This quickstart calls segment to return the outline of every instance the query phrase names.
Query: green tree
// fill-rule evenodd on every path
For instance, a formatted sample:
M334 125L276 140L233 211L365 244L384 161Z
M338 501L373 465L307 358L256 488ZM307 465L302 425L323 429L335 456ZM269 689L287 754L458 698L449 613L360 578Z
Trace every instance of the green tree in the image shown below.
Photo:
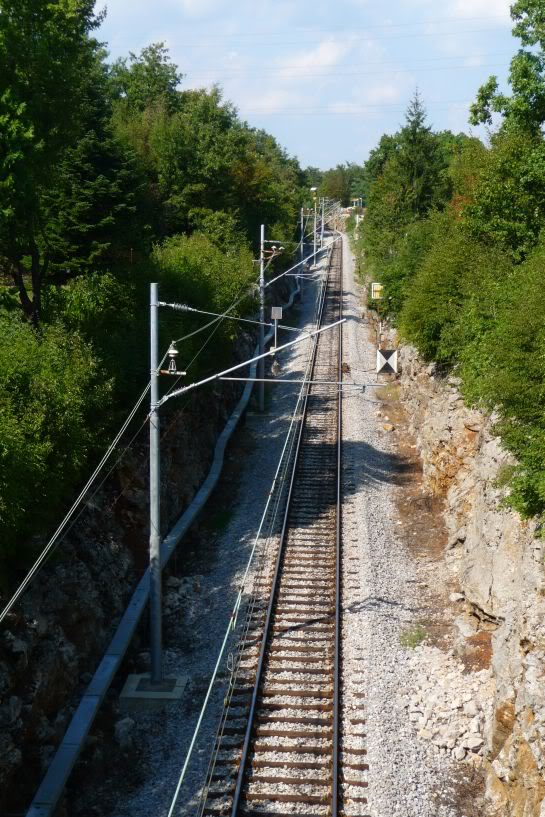
M399 326L403 337L415 345L426 359L451 364L457 362L463 349L474 337L487 331L493 319L497 290L505 287L512 268L508 258L497 249L493 250L482 243L470 240L461 222L450 213L434 214L435 227L432 243L422 257L403 304L399 318Z
M25 538L36 529L37 518L42 529L47 529L81 475L88 458L94 454L101 434L104 417L103 405L108 401L111 385L106 379L92 350L77 334L69 333L59 325L44 327L40 335L16 316L0 315L0 539L2 543L0 561L5 563L7 557L22 561Z
M371 151L368 158L363 167L363 194L366 202L369 202L371 188L381 175L388 160L392 158L399 148L399 134L393 135L384 134L381 138L378 146Z
M83 132L87 113L89 75L95 75L97 44L89 35L101 22L94 14L94 0L0 0L0 116L3 132L8 135L0 140L0 182L4 201L0 212L0 264L12 274L17 285L25 314L35 322L40 318L42 282L51 261L43 205L43 193L54 186L57 169L65 153Z
M163 42L159 42L142 49L140 56L131 52L128 59L120 58L110 68L110 82L114 97L124 102L129 110L142 112L151 105L164 104L168 110L172 112L177 108L179 99L178 87L183 77L178 71L177 66L171 62L168 50Z
M517 263L525 258L538 241L545 222L545 143L542 137L519 129L508 128L493 137L491 149L485 153L478 169L478 175L473 186L472 197L463 210L463 219L472 235L476 238L508 251Z
M523 46L513 58L511 62L508 81L512 91L511 95L500 92L498 78L492 75L480 89L476 101L472 106L470 120L472 124L492 124L494 112L501 115L507 127L513 126L540 135L542 126L545 121L545 8L543 0L517 0L511 7L511 16L514 22L513 35L519 38Z
M397 261L404 241L410 231L410 225L426 217L432 209L444 207L450 195L451 188L444 134L436 135L426 123L426 114L420 96L416 93L407 110L405 127L393 137L383 138L377 150L371 154L369 161L365 166L365 174L370 183L367 202L367 212L361 229L363 246L369 271L380 280L388 278L387 297L392 309L399 308L402 289L411 265L406 268Z
M303 183L307 197L310 197L309 191L311 187L319 187L323 179L324 171L316 167L309 166L303 170L304 177L304 181Z
M406 203L416 218L425 215L432 207L443 203L448 199L450 192L445 172L447 165L441 147L441 138L432 133L431 127L426 124L426 112L420 96L417 90L410 103L406 115L406 123L399 136L399 149L392 160L396 163Z
M318 196L340 201L342 205L347 206L351 203L350 199L352 186L349 168L345 165L340 164L336 167L327 171L323 175L322 180L318 188Z

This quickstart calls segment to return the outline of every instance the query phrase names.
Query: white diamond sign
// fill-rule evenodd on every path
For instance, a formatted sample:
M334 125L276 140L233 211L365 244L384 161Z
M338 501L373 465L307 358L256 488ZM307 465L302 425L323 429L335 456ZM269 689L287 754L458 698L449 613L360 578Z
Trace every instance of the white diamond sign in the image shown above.
M398 370L398 351L396 350L377 349L377 363L376 370L377 374L395 374Z

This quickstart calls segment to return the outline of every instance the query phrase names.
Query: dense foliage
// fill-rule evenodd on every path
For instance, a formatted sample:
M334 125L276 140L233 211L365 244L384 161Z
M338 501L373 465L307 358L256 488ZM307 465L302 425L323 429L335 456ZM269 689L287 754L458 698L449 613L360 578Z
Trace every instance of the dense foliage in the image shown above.
M307 177L268 133L248 127L219 90L182 90L183 77L160 42L111 64L94 35L99 24L94 0L0 0L0 542L0 558L16 559L35 532L44 534L69 502L111 430L147 378L147 302L149 281L158 280L164 296L212 310L224 310L249 285L255 274L253 263L261 223L282 242L292 239ZM164 341L200 327L206 319L178 313L163 320ZM216 333L216 349L229 356L235 336L235 324L226 322ZM188 364L203 341L199 337L183 346L180 363ZM206 350L193 367L212 365ZM238 307L249 309L248 297Z
M317 187L317 197L324 197L339 202L345 206L351 205L354 200L364 197L365 187L363 166L348 162L337 166L326 171L322 171L314 167L307 167L304 172L306 188Z
M474 138L433 132L426 123L423 107L417 96L409 108L405 127L394 136L384 136L364 167L368 208L357 239L368 276L385 284L385 301L379 306L389 314L405 340L414 344L426 359L434 360L461 376L463 393L469 403L498 414L497 430L518 464L513 469L509 503L526 516L545 512L545 340L543 270L545 255L545 144L543 133L545 114L545 3L541 0L517 0L510 11L522 46L512 61L509 78L511 94L500 94L495 76L483 86L472 109L472 121L491 124L493 113L502 120L487 145Z

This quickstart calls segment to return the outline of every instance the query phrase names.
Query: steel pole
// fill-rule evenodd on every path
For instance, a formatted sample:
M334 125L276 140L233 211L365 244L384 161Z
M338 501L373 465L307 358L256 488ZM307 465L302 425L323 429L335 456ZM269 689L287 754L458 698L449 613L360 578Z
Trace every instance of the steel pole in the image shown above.
M320 244L320 248L323 248L324 236L324 229L325 207L325 198L322 198L322 202L321 223L321 231Z
M314 240L313 245L314 259L313 263L316 264L317 242L317 199L315 196L314 201Z
M150 498L150 538L149 542L150 560L150 642L151 664L151 683L159 685L162 681L162 623L161 619L162 609L161 567L160 548L161 543L160 528L160 438L159 403L158 316L158 286L153 282L150 286Z
M262 224L260 230L260 276L259 280L260 298L260 317L259 340L259 350L260 354L264 354L265 350L265 329L264 325L265 319L265 259L264 255L265 245L265 225ZM259 409L262 413L265 407L265 385L262 381L259 385ZM259 378L264 379L265 366L264 357L259 362Z
M305 274L304 273L303 261L304 259L304 240L305 234L304 213L304 209L302 206L301 211L301 244L300 251L301 273ZM303 277L299 277L300 294L301 302L303 298Z

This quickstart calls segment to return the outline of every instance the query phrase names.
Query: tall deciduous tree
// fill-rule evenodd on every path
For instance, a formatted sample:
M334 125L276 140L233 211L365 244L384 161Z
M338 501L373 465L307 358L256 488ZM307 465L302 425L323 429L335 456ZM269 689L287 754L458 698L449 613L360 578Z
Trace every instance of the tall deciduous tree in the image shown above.
M499 83L496 76L491 76L479 90L477 99L471 108L470 120L472 124L492 124L494 112L503 116L505 126L515 126L539 135L545 120L545 3L541 0L517 0L511 7L511 16L514 22L513 35L519 38L523 47L512 59L509 74L509 82L512 91L511 95L499 92Z
M168 50L163 42L158 42L144 48L138 56L131 52L128 59L121 58L112 65L110 72L110 80L114 94L118 99L123 100L129 109L135 111L143 111L151 105L156 105L161 101L171 113L178 107L179 97L177 90L183 76L178 70L176 65L171 62Z
M339 201L345 206L350 203L351 187L351 180L350 175L346 166L341 164L334 168L325 172L318 190L318 195L334 199Z
M0 213L0 266L11 274L17 286L24 313L34 324L38 324L42 309L42 290L48 280L61 281L90 267L110 246L113 226L132 209L134 179L130 156L121 154L109 130L109 105L107 76L100 47L91 35L101 20L93 14L94 0L0 0L0 184L3 195Z

